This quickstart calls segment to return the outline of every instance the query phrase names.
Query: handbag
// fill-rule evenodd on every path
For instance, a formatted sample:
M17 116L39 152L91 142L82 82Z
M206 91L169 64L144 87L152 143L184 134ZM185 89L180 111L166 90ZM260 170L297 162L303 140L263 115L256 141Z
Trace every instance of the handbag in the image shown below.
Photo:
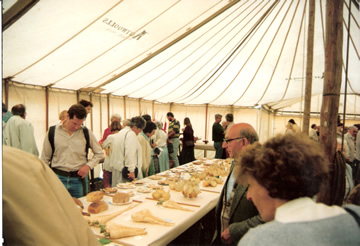
M123 178L129 181L132 181L131 177L130 179L128 175L130 173L127 166L125 166L125 159L124 162L124 166L122 170L122 174ZM138 174L138 169L139 168L135 167L134 174L135 174L135 178L137 178ZM126 138L128 133L128 131L125 136L124 142L126 142ZM124 145L124 157L125 155L125 143Z
M194 141L192 140L188 140L184 142L184 146L189 147L193 147L194 145Z
M122 170L122 174L123 178L128 180L131 181L132 181L131 178L128 177L129 172L130 173L128 169L128 167L124 166ZM138 175L138 168L136 167L134 171L135 177L136 179Z

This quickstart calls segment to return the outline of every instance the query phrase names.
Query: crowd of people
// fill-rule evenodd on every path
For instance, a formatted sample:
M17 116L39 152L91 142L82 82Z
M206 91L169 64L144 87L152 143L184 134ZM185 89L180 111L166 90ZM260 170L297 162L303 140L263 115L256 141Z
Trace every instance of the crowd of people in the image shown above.
M293 119L289 120L285 133L271 138L262 144L254 127L247 123L234 123L233 114L226 114L226 122L221 122L223 116L216 113L212 131L216 159L232 158L232 164L215 208L214 231L211 245L360 245L360 184L358 184L360 140L358 128L354 126L348 127L346 134L341 124L338 129L340 135L344 133L344 144L339 144L334 163L331 163L319 144L319 128L313 123L309 136L303 135ZM171 111L167 113L167 118L170 123L168 129L164 129L161 122L153 121L149 115L138 116L124 120L117 114L112 115L110 124L100 141L83 124L92 107L91 103L85 101L70 107L57 125L50 127L43 143L43 149L39 160L32 127L25 119L26 114L24 105L15 105L10 114L3 103L3 144L28 152L23 154L20 150L4 147L4 194L3 198L4 224L15 226L19 223L23 235L32 234L37 235L31 228L38 227L49 232L32 240L35 244L58 240L72 244L79 241L84 245L96 245L96 240L75 208L69 205L72 201L70 197L82 197L88 193L88 173L103 158L103 187L113 187L120 183L143 178L195 160L194 151L194 133L189 116L184 119L182 133L180 131L180 123ZM31 189L27 188L28 183L35 187L43 187L45 193L61 203L56 205L54 212L59 224L45 223L41 220L30 223L24 223L24 218L30 221L28 213L19 214L16 208L23 189L29 192L21 198L21 204L30 204L31 212L38 216L42 209L51 217L52 212L45 208L54 206L46 203L35 206ZM14 243L27 244L16 236L15 231L6 228L4 232L5 243ZM14 156L22 156L40 171L33 172L21 167L21 159ZM14 127L26 132L26 147L23 149L22 137L15 141ZM329 202L329 196L340 196L340 202ZM37 199L44 199L42 191L37 190ZM180 141L182 141L182 149L179 161L178 152ZM330 188L334 183L338 186L335 193ZM62 234L53 233L58 229L58 224L61 228ZM88 158L88 149L94 154ZM15 180L25 180L25 184ZM333 180L342 180L336 184ZM66 239L60 235L67 235Z

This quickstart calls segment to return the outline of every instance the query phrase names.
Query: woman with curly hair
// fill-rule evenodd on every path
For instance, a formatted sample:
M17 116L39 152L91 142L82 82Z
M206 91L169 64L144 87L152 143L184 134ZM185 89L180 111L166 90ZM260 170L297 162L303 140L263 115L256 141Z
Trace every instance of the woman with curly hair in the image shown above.
M236 170L238 180L246 179L249 185L247 198L253 201L263 220L267 223L250 230L240 241L238 245L343 245L360 245L360 239L359 226L354 218L350 213L360 216L360 206L348 205L344 209L338 206L328 206L324 204L314 202L313 198L322 188L328 178L328 170L327 159L320 146L306 136L292 135L280 135L267 141L264 145L256 144L247 148L242 154Z

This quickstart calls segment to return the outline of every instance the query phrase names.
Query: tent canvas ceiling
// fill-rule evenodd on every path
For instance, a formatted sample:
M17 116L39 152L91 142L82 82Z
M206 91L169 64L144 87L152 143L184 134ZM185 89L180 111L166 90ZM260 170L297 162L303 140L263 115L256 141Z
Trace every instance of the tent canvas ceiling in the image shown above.
M105 1L89 0L48 0L38 2L14 23L3 31L3 77L20 83L77 90L98 92L169 103L204 104L244 106L266 105L273 110L301 111L305 85L307 35L308 31L308 1L281 1L271 0L267 1L173 0L154 0L150 1L138 0L109 0ZM348 18L350 2L346 0L344 4L343 81L341 91L345 92L345 65L348 58L347 113L359 115L360 91L360 37L360 14L358 1L351 1L351 10L349 44L349 54L347 58ZM323 85L325 56L324 46L325 26L325 0L316 1L312 101L312 112L319 112Z

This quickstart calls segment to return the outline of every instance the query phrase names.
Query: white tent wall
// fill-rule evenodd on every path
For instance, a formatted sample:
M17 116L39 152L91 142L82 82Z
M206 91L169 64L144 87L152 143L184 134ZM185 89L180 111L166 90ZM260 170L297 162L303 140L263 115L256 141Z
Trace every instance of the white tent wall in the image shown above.
M20 86L9 86L8 108L10 112L13 106L17 104L24 104L26 107L26 118L32 125L34 129L36 143L40 153L41 153L43 142L46 132L46 126L44 118L45 114L45 89L40 87ZM58 111L56 106L54 110ZM58 99L54 98L54 102Z
M194 131L194 135L202 140L207 139L212 145L212 128L215 118L215 114L221 114L224 121L226 113L233 113L235 123L245 122L251 124L259 134L260 142L265 142L268 138L280 133L284 133L286 125L289 119L293 118L302 129L303 118L298 114L276 114L263 108L248 108L229 106L172 104L161 103L154 101L149 101L124 97L92 93L91 96L84 92L77 93L76 91L59 89L49 89L48 94L48 126L54 125L59 121L58 117L59 113L77 102L77 98L87 100L91 100L94 106L91 114L86 120L85 125L92 130L98 140L102 138L103 131L108 127L110 116L115 113L120 114L123 119L145 114L151 115L153 119L168 124L166 117L166 113L170 111L174 113L176 119L179 120L182 128L184 127L183 122L185 117L189 117L192 123ZM46 91L44 87L26 85L17 83L9 82L8 87L8 103L9 111L13 105L21 103L25 105L27 109L27 119L33 125L38 148L41 153L44 138L46 134ZM320 124L320 120L319 115L312 115L310 119L310 124ZM359 122L358 118L346 119L345 125L349 126ZM199 158L203 156L203 151L196 151L196 157ZM3 98L6 98L5 94L4 83L3 84ZM208 157L213 157L213 153L208 151Z

